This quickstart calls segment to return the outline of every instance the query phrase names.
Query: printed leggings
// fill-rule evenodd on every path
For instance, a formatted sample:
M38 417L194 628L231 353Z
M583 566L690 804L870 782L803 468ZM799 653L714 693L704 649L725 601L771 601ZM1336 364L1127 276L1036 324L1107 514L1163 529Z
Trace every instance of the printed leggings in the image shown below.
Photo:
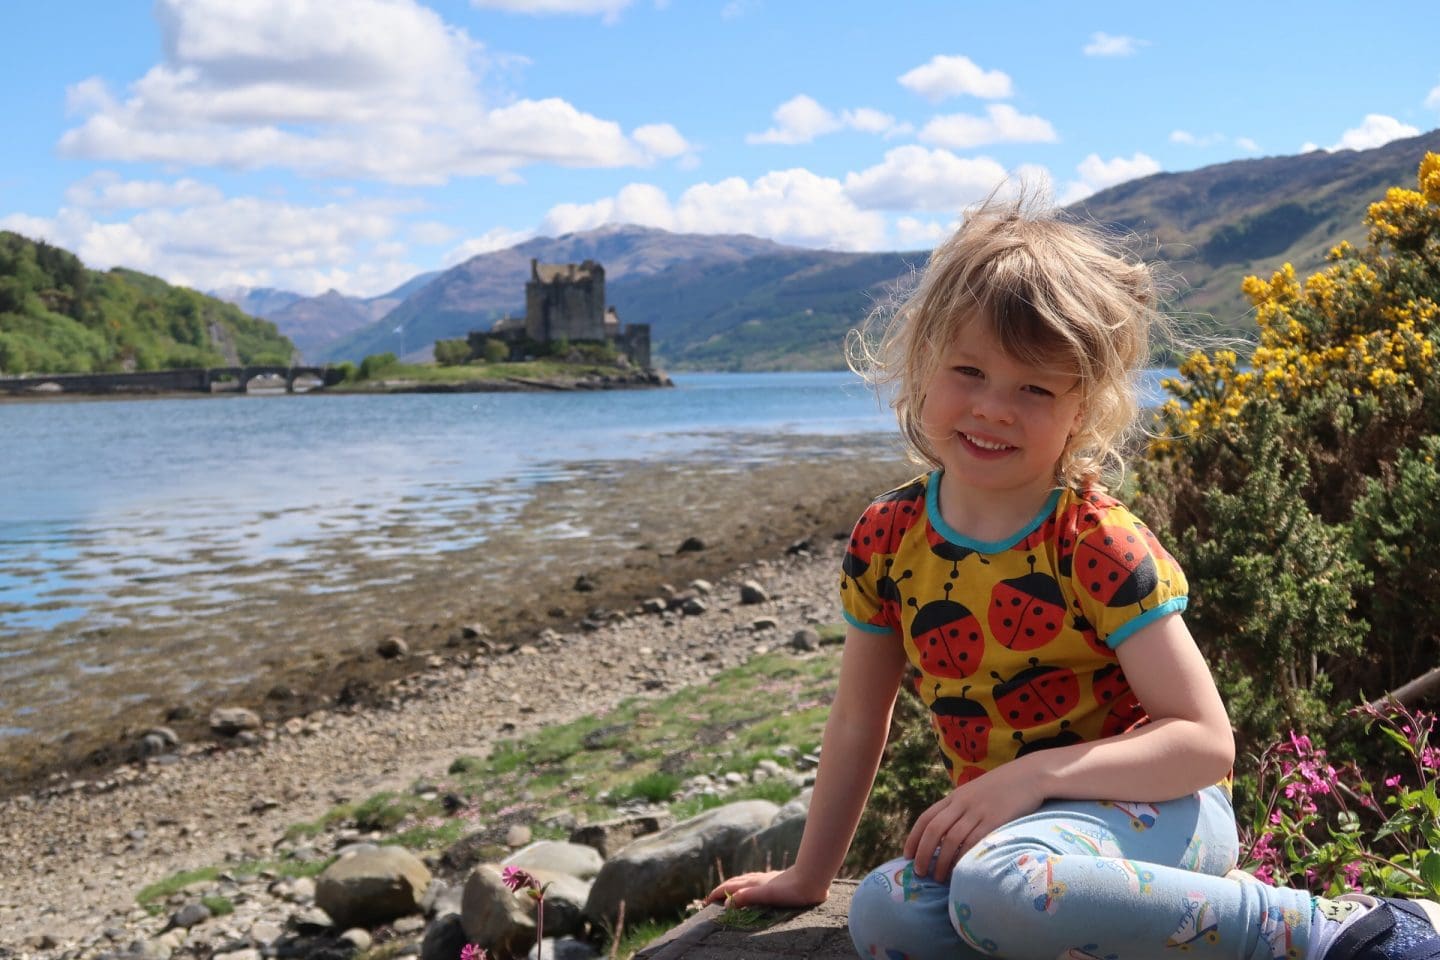
M1225 876L1237 864L1238 844L1232 807L1224 789L1212 786L1192 796L1158 804L1078 801L1056 801L995 831L959 860L947 885L914 875L912 862L900 858L875 869L856 889L850 911L850 934L861 957L900 960L1002 957L1011 960L1144 960L1193 953L1195 958L1297 959L1305 955L1314 903L1308 893Z

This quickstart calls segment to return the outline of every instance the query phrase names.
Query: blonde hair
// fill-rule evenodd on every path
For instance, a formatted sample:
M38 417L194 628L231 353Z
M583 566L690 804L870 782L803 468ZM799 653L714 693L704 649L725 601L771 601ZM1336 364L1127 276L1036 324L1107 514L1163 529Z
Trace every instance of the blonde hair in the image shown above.
M1057 465L1057 483L1084 489L1118 484L1125 470L1121 449L1138 416L1137 373L1150 359L1150 333L1166 324L1158 309L1158 284L1153 270L1096 227L1060 218L1054 209L1022 194L1018 200L990 199L966 214L959 230L933 252L924 270L909 288L876 308L846 344L850 367L876 387L895 387L891 401L913 460L934 467L941 466L920 427L925 386L955 335L970 322L984 323L1011 360L1070 371L1077 376L1081 393L1080 420Z

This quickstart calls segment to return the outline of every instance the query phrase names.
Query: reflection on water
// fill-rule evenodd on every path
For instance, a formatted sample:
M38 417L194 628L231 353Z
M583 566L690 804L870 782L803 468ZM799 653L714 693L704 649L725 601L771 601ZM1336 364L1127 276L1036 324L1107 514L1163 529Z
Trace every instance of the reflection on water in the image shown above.
M85 681L138 670L205 669L207 651L249 640L245 613L301 599L326 605L444 569L444 557L475 549L506 533L542 486L552 490L606 476L628 462L702 461L714 472L739 471L797 455L796 439L893 434L893 417L853 376L824 373L678 375L675 390L580 393L223 398L0 405L0 698L0 740L25 734L23 719L86 691ZM531 537L555 545L617 541L626 531L603 529L579 507L528 532ZM831 444L816 441L813 456L832 456ZM108 631L120 631L129 645L116 645ZM509 573L496 568L483 574L502 581ZM234 682L234 677L205 676L205 682Z

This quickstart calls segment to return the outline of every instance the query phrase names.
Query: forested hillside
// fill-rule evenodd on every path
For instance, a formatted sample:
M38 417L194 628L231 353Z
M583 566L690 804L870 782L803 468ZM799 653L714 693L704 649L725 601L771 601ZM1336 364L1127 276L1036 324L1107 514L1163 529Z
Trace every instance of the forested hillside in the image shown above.
M295 348L270 322L249 317L232 305L135 271L118 268L105 272L88 270L76 256L60 248L0 230L0 374L133 371L249 363L288 363Z

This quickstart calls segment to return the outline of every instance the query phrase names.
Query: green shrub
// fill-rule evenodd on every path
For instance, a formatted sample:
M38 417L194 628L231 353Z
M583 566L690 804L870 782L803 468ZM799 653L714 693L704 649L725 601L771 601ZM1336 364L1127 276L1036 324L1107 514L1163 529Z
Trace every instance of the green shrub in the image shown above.
M484 360L489 363L499 363L507 361L510 356L510 348L504 341L494 338L487 338L484 342Z
M471 352L468 342L463 339L450 339L446 340L437 340L434 345L433 350L436 363L442 366L460 366L469 362L471 358Z
M399 362L398 358L392 351L366 356L361 362L358 376L358 380L366 380L376 377L397 366Z
M682 781L679 775L657 772L643 776L629 784L618 787L610 792L610 802L617 804L637 799L643 799L651 803L667 803L678 790Z

